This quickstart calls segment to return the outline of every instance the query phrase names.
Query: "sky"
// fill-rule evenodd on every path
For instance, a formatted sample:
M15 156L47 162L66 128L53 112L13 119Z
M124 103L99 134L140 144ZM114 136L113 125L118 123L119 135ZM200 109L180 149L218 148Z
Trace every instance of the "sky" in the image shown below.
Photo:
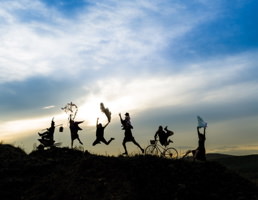
M96 154L117 155L123 153L122 141L124 134L120 123L118 114L130 113L134 138L144 149L153 137L159 125L166 126L174 132L172 146L178 149L180 156L187 150L196 148L198 143L196 128L198 114L208 123L206 145L206 153L223 153L235 155L258 154L258 66L257 62L258 50L258 15L257 10L258 4L257 0L218 0L214 1L206 0L122 0L0 0L0 141L18 146L30 153L38 144L38 133L49 127L53 116L56 123L64 125L64 132L55 131L55 140L62 143L62 147L69 147L71 142L67 114L61 108L71 101L78 106L77 121L83 121L79 135L84 145L74 142L75 146ZM104 125L108 121L99 108L102 101L112 114L111 122L105 130L105 139L116 138L109 146L102 144L92 146L95 136L97 116ZM128 152L133 154L141 151L131 143L127 143Z

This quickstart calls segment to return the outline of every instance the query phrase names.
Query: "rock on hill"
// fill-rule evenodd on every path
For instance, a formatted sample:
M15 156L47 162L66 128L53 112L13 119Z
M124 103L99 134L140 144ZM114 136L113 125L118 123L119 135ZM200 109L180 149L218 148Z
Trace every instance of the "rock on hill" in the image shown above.
M27 155L20 149L10 146L0 145L0 176L1 200L19 199L34 200L44 199L51 200L63 200L67 199L71 200L112 199L126 200L161 199L168 199L187 200L192 199L219 200L257 199L257 188L254 184L235 173L227 169L217 162L209 161L204 163L181 160L172 160L159 158L150 156L118 157L112 157L93 155L86 152L64 148L58 148L42 151L35 151Z

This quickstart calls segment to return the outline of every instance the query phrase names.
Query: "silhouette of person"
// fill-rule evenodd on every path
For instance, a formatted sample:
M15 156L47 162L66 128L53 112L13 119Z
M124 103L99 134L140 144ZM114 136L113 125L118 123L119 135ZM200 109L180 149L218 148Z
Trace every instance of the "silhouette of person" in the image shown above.
M95 146L96 144L100 144L102 142L107 145L109 145L112 140L114 140L114 138L110 138L109 142L108 140L108 143L104 137L104 129L106 128L110 121L108 121L108 123L104 126L103 127L101 123L98 123L99 118L97 118L96 127L96 139L93 143L92 145Z
M80 139L78 133L79 130L83 130L79 127L79 124L85 122L83 121L75 121L73 120L71 114L70 117L70 121L69 119L70 127L69 125L71 136L71 148L73 148L73 143L76 138L79 142L79 143L83 145L83 144Z
M39 137L40 135L43 140L47 140L51 142L54 141L54 137L55 125L54 118L52 118L51 125L49 128L46 129L48 130L43 133L38 133Z
M129 113L125 113L125 119L122 119L121 114L120 112L119 114L120 120L123 128L121 129L124 130L124 136L125 134L122 144L123 145L125 152L122 154L127 155L128 155L127 149L126 147L126 143L128 142L132 142L141 149L142 153L144 153L144 149L137 143L132 134L131 128L132 130L133 128L133 126L131 124L130 117Z
M154 136L154 138L156 141L158 136L159 137L159 141L161 145L165 146L169 145L169 143L173 142L169 139L168 141L168 137L172 136L175 133L172 131L167 129L167 125L164 129L163 131L163 127L160 125Z
M206 127L197 127L198 139L198 147L196 149L192 150L188 150L183 157L183 158L187 156L188 154L192 153L193 157L193 161L198 160L202 161L206 161L206 152L205 148L206 132ZM200 129L203 128L203 133L200 132Z

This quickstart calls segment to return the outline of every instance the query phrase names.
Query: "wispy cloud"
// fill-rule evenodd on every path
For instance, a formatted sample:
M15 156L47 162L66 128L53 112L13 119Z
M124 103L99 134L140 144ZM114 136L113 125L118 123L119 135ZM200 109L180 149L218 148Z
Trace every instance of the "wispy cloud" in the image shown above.
M247 15L242 15L240 11L252 2L237 1L234 5L229 2L201 0L187 1L150 1L144 0L122 1L103 0L91 1L81 1L79 7L73 4L71 9L65 2L62 4L51 1L9 0L1 0L0 5L0 86L1 112L7 114L1 116L2 121L0 125L2 130L7 131L10 115L15 118L35 116L39 119L47 114L59 115L61 106L66 103L72 101L80 106L80 117L94 125L97 116L100 102L105 102L113 113L132 110L140 114L150 110L163 119L160 115L173 111L176 116L187 116L187 112L180 115L182 108L191 108L193 112L201 110L212 115L219 115L220 119L230 117L234 118L236 113L240 113L244 116L256 116L257 106L253 105L257 98L258 87L257 80L257 67L256 60L258 53L253 41L251 48L244 46L238 38L247 38L254 39L255 28L251 35L250 29L244 30L246 21L250 21ZM21 123L27 124L30 122L17 120ZM225 112L217 112L223 107ZM12 122L18 122L13 118Z
M89 94L94 94L95 98L100 97L104 98L110 101L120 99L124 102L127 99L128 104L124 104L124 107L134 108L138 107L144 109L155 106L164 106L171 105L188 104L195 101L207 103L222 102L243 99L256 98L256 92L258 89L257 82L254 77L252 80L247 74L247 79L242 78L247 71L252 70L255 66L253 62L249 60L250 56L249 54L245 55L244 54L227 57L221 57L218 59L189 64L182 73L168 74L160 73L153 76L151 74L139 77L138 76L131 79L116 78L106 79L97 82L91 86L87 86L85 89L92 92ZM241 96L238 92L241 91Z
M41 109L49 110L47 109L51 109L57 106L51 105L50 106L46 106Z
M173 44L173 41L185 34L198 25L205 18L197 13L185 15L188 8L177 3L168 5L159 3L153 5L146 1L128 2L122 2L108 5L100 3L93 7L88 8L74 19L62 18L54 8L48 8L42 3L38 2L26 4L29 1L15 1L11 4L7 4L4 0L2 4L1 13L6 22L1 27L1 46L0 48L1 56L0 60L1 70L0 82L20 80L35 76L47 76L51 77L55 72L59 73L63 77L70 75L76 75L82 71L93 73L102 69L114 71L127 70L138 68L139 64L143 68L149 68L152 62L160 63L164 62L162 56L158 53L169 44ZM40 18L35 17L27 18L21 13L30 13L41 16ZM152 61L146 61L148 57L152 57Z

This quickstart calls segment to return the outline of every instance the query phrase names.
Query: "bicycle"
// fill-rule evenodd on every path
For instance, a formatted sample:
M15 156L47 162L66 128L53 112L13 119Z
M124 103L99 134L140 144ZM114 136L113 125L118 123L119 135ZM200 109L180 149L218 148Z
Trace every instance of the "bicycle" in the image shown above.
M159 156L167 158L177 159L178 157L178 152L175 148L171 147L164 147L158 144L158 140L150 140L150 145L148 145L145 149L145 155L152 155Z

